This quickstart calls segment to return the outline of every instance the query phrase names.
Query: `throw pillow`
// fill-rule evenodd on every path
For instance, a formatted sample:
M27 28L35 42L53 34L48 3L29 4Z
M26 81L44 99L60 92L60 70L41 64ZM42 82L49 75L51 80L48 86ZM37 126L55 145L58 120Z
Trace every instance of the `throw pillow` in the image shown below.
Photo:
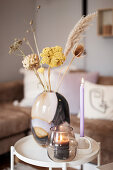
M72 114L77 114L79 112L80 106L80 85L82 77L86 80L87 80L91 82L96 83L98 79L98 73L96 72L92 73L94 72L80 72L74 71L76 72L72 71L74 72L68 72L63 81L60 87L58 92L62 94L67 100L69 104L70 112ZM51 83L52 83L52 87L56 87L56 80L58 80L58 74L57 72L53 72L54 76L52 76Z
M14 105L18 105L24 107L31 107L33 103L35 98L41 93L43 92L43 89L39 82L39 81L33 71L26 70L23 68L22 67L19 71L22 75L23 73L24 80L23 78L24 86L24 97L21 101L20 104L18 101L14 101L13 103ZM52 71L51 74L51 84L54 85L54 78L58 77L54 75L57 75L55 74L56 72L58 76L60 70L61 72L61 69L59 68L55 69L54 70L56 71ZM76 70L76 67L75 66L71 66L70 69L71 70ZM62 69L62 74L64 71L67 67L68 66L63 66ZM45 75L47 80L48 75L47 70L45 70ZM44 81L43 78L44 77L40 74L42 81ZM53 85L52 87L55 91L56 84L53 88ZM56 80L55 81L56 83Z
M113 120L113 86L111 85L102 85L94 84L89 82L85 82L84 91L85 91L84 94L84 101L85 111L84 113L86 118L97 119L106 119Z
M18 105L24 107L30 107L32 106L35 99L39 94L43 92L43 88L38 79L33 71L26 70L22 68L20 70L21 75L22 73L24 77L23 81L24 79L24 97L19 104L17 101L14 101L14 105ZM45 76L47 80L48 74L47 69L45 69ZM44 83L44 79L41 73L40 75L41 79ZM52 71L51 74L51 82L52 80L54 75Z
M20 68L20 73L24 75L24 80L23 78L24 86L24 97L20 103L19 104L20 106L24 106L24 107L28 106L32 106L33 103L35 98L36 98L36 96L40 94L42 91L43 93L43 89L39 82L39 81L33 71L26 70L22 68L21 70Z
M70 109L70 113L75 114L76 114L79 112L80 102L80 86L81 78L84 77L84 79L94 83L96 83L98 79L98 73L90 73L73 71L71 72L72 71L68 72L64 79L61 86L59 90L59 94L60 92L67 100L69 104ZM24 106L24 107L28 106L32 106L33 103L35 98L43 91L43 89L33 71L29 71L24 69L20 69L20 71L24 76L24 98L19 104L20 106ZM59 72L55 69L55 70L51 72L51 85L53 90L57 89L56 88L56 83L58 79ZM45 75L47 80L47 70L45 70ZM42 81L43 80L43 76L41 76ZM62 72L61 75L62 77Z

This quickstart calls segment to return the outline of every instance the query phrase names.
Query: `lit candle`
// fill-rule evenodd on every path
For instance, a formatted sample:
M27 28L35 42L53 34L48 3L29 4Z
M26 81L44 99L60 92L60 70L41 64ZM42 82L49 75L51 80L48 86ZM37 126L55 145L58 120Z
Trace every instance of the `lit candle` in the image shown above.
M56 133L56 135L54 143L55 144L54 157L58 159L64 160L69 158L69 140L67 136L66 135L66 134L59 132L60 133Z
M84 80L82 77L80 88L80 137L84 137Z

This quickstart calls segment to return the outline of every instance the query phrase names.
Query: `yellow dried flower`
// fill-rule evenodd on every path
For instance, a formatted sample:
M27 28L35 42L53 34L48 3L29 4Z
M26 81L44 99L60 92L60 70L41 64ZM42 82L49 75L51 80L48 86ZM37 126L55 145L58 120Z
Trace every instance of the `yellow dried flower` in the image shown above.
M43 49L41 54L44 55L49 55L49 53L51 50L51 48L49 47L47 47Z
M50 47L52 48L48 47L47 47L43 49L41 54L40 55L42 58L41 62L42 64L46 64L50 66L51 67L57 67L61 65L62 65L66 58L65 57L62 51L62 47L58 46L54 47Z
M38 67L38 72L43 74L44 73L44 69L45 68L41 67L39 69Z
M54 47L52 47L53 52L62 52L62 47L58 46Z
M36 68L36 70L39 66L39 58L37 54L32 54L27 56L23 59L22 63L24 68L28 69L29 70L33 70L31 69Z

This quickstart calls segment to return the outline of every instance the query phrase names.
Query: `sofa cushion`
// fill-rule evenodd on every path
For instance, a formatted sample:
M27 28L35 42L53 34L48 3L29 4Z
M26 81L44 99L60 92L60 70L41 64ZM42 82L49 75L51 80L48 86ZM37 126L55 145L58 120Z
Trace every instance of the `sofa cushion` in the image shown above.
M113 76L99 76L97 83L99 84L106 85L113 85Z
M82 77L86 80L93 83L96 83L98 79L98 75L99 76L97 72L87 72L89 73L83 72L68 72L65 77L60 87L58 92L62 94L67 100L69 104L70 112L70 113L75 114L79 113L80 105L80 86ZM56 80L57 80L59 75L54 73L53 79L52 77L51 80L51 85L52 87L56 87ZM62 74L61 75L62 77Z
M30 108L25 108L13 106L11 103L7 103L9 104L0 104L0 138L2 138L9 137L13 135L24 131L28 129L29 129L30 125Z
M96 140L97 142L101 142L102 154L102 162L104 163L110 162L112 159L113 161L113 121L106 120L92 119L85 119L85 136L88 136ZM80 133L80 119L75 115L71 115L71 125L74 129L75 134L76 133ZM108 157L106 158L106 162L105 161L105 155L110 156ZM112 154L108 154L111 153L112 153ZM111 156L112 155L112 158Z
M23 82L20 80L16 81L6 82L0 83L0 103L13 102L14 100L18 100L20 101L23 97Z
M113 122L113 85L102 85L91 83L87 81L85 81L84 90L85 88L84 93L84 112L85 118L94 119L105 119L112 120Z
M80 97L80 85L82 77L86 80L87 80L93 83L97 83L98 78L99 74L96 72L85 72L82 70L76 70L71 67L70 70L65 77L59 89L59 93L61 93L67 100L69 104L70 109L70 113L77 114L79 111L80 105L79 101L80 99L79 95ZM24 74L24 99L18 104L21 106L32 106L33 102L34 104L34 100L43 90L43 89L33 71L30 71L22 69L19 71ZM61 72L61 74L60 76L62 77L64 71L67 67L68 66L64 66L62 69L62 70L59 71L59 69L54 69L51 73L51 86L53 91L56 91L57 83L59 82L55 81L59 79L59 72ZM45 70L45 77L47 77L47 70ZM44 79L42 75L40 75L40 76L43 82L44 80ZM73 79L73 84L72 82ZM62 71L63 69L63 73ZM71 71L72 70L74 71Z

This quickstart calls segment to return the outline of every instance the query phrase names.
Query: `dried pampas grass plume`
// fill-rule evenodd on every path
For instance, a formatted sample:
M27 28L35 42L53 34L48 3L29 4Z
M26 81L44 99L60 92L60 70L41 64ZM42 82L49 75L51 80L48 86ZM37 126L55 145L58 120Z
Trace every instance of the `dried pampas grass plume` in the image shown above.
M67 56L74 46L81 40L83 36L82 35L83 33L89 25L90 22L96 17L97 13L98 12L93 12L95 13L92 13L88 15L85 17L83 16L74 27L70 33L68 37L66 45L64 51L64 55Z

